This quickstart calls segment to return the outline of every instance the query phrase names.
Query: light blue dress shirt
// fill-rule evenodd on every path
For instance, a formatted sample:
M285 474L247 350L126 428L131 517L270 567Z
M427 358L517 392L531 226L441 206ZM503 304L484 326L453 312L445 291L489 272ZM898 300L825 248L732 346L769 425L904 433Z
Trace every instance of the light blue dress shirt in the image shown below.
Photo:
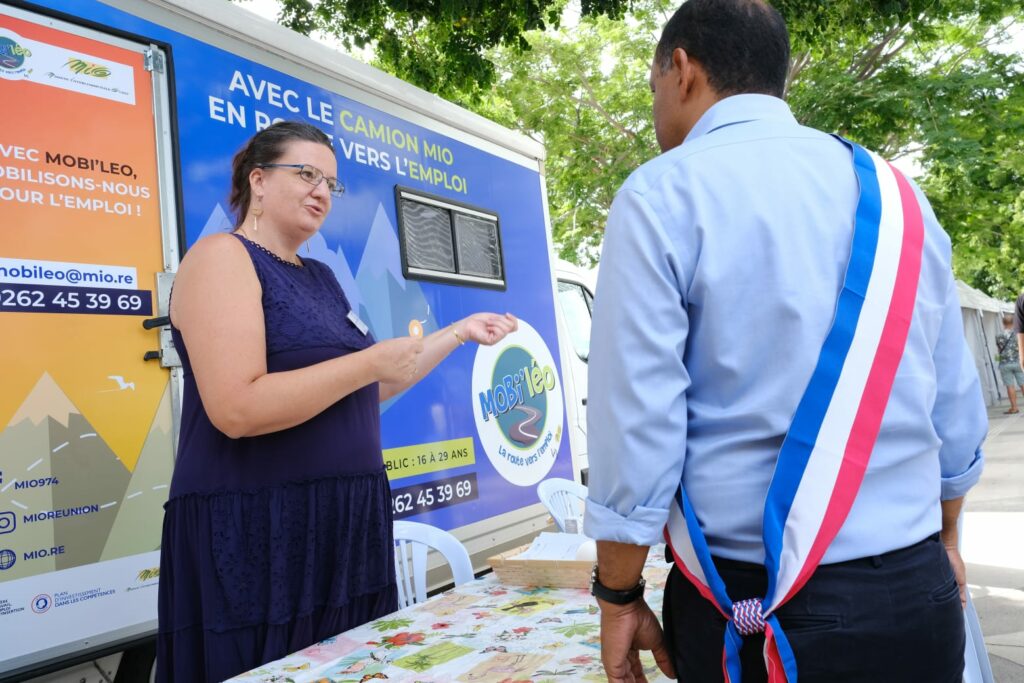
M760 95L740 95L721 100L704 114L682 144L638 168L618 191L609 215L596 293L589 364L588 433L590 476L584 531L595 539L645 545L661 542L669 506L681 477L714 556L763 563L762 524L764 502L780 447L830 328L850 253L858 186L849 149L831 136L799 125L782 99ZM951 245L923 195L915 188L925 216L925 241L919 287L909 337L863 485L847 520L822 561L828 563L879 554L916 543L941 528L940 500L961 497L981 476L987 419L975 365L966 346L951 263Z

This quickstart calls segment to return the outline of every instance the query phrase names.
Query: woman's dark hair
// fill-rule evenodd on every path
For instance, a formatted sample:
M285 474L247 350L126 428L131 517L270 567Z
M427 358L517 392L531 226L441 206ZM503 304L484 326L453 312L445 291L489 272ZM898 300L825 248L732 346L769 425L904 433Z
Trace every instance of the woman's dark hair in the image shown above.
M789 38L785 22L777 10L762 0L689 0L681 5L665 26L655 54L657 65L663 71L671 67L673 50L681 47L690 58L700 63L707 74L710 86L722 97L745 93L757 93L783 97L790 56Z
M334 151L331 141L321 130L307 123L292 121L282 121L274 124L254 135L235 155L232 164L232 177L229 204L236 217L235 227L241 225L247 215L251 200L251 192L249 177L252 170L264 164L274 163L284 154L285 148L291 141L307 141L322 144Z

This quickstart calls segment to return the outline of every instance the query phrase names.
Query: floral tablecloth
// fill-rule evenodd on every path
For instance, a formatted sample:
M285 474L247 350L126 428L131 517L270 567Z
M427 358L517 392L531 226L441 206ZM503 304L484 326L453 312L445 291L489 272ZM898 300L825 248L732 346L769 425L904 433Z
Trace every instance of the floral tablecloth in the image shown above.
M463 585L418 604L339 635L230 680L240 683L308 683L363 682L383 680L429 683L541 683L545 681L606 681L600 659L598 608L587 590L518 587L501 584L493 573L484 578ZM670 565L664 562L664 546L652 547L644 574L649 584L645 598L660 617L664 587ZM644 663L649 681L665 681L647 652Z

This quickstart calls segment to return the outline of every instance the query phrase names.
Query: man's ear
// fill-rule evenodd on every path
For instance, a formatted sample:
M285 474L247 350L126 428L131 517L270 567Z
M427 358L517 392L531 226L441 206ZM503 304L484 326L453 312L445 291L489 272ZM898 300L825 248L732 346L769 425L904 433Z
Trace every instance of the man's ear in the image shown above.
M684 101L692 95L692 91L695 84L695 64L683 48L674 48L672 55L673 70L678 74L677 86L679 90L680 101Z
M692 57L681 47L677 47L672 53L672 66L679 75L679 95L680 101L685 101L701 94L702 90L708 87L708 77L700 62Z

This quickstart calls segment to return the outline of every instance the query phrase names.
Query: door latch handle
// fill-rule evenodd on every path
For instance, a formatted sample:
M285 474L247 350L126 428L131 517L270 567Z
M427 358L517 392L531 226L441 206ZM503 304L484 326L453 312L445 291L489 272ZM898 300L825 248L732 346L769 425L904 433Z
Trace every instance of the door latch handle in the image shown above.
M170 324L170 320L169 316L160 316L157 317L146 319L142 321L142 326L147 330L166 326Z

